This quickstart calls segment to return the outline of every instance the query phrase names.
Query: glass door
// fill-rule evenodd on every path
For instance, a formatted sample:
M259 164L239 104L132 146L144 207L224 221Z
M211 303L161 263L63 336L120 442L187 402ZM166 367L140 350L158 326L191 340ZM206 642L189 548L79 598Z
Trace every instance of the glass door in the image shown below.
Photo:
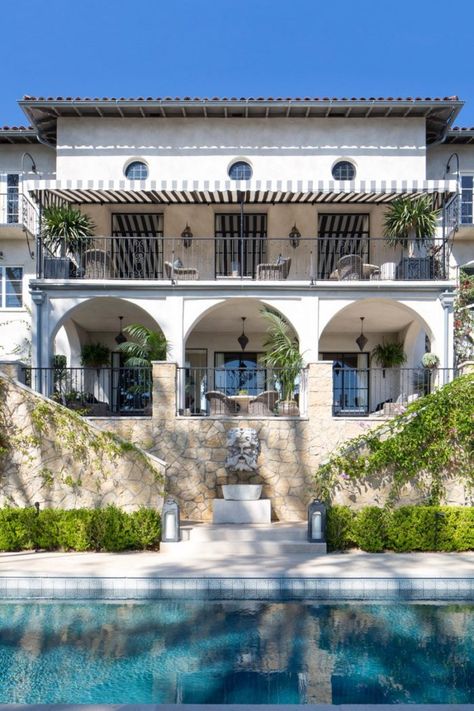
M243 229L241 229L241 217L239 213L217 214L215 225L215 269L216 277L248 277L255 278L257 265L266 262L266 214L243 214Z
M229 396L241 394L255 396L262 392L266 389L267 373L266 369L261 365L261 358L264 354L256 353L222 352L220 353L215 353L215 369L214 373L215 385L215 389Z
M369 414L369 382L368 353L322 353L322 360L333 360L333 414L360 415Z

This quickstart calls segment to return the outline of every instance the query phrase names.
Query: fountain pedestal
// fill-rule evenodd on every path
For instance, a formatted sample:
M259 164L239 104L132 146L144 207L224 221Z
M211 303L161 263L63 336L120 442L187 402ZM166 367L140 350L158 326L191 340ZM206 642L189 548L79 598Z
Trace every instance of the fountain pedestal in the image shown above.
M231 523L236 524L253 523L260 524L271 523L271 503L269 499L260 499L261 490L261 486L257 485L223 485L224 499L215 499L213 502L213 523L218 524Z

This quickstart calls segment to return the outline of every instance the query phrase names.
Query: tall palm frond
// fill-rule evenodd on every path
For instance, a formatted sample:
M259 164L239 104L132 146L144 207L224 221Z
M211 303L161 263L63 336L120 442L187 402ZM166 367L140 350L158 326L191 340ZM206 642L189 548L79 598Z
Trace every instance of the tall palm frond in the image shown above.
M126 334L132 339L119 345L117 349L126 356L125 366L132 367L149 366L153 360L166 360L169 349L169 345L164 335L160 332L148 328L140 324L132 324L123 329Z
M434 238L439 210L434 209L431 197L427 195L414 199L403 197L397 198L390 205L386 213L384 221L384 235L388 244L392 246L400 245L406 248L409 242L416 240L420 245Z
M278 369L277 377L281 384L282 392L282 399L288 401L292 399L296 380L304 364L304 360L299 350L299 341L293 333L290 325L283 316L267 308L263 308L261 312L268 323L267 337L263 344L265 351L262 361L265 365Z

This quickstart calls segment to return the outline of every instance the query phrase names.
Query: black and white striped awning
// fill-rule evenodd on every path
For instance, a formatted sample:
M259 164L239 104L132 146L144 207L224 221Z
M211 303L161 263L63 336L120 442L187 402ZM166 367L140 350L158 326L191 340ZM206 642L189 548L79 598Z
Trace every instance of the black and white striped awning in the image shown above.
M371 204L388 203L401 196L416 196L432 193L435 207L441 206L442 202L456 193L457 185L455 180L399 181L243 181L196 181L192 180L172 181L68 181L39 180L27 182L26 187L37 201L42 198L43 204L53 204L59 200L74 204L153 205L194 204L237 204L243 201L247 204L303 203L308 204L330 203L351 204Z
M163 222L161 214L151 213L114 213L112 216L112 236L131 236L135 237L148 236L159 236L163 234Z

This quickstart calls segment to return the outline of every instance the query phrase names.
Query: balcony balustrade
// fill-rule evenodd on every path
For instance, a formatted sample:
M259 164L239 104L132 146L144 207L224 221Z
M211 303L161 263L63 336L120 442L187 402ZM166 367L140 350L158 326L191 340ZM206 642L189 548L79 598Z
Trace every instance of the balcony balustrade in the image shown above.
M323 281L339 282L436 280L448 278L446 243L439 239L427 240L424 244L413 248L390 247L383 237L301 237L294 247L288 237L245 237L241 239L220 237L192 238L187 245L182 238L152 237L96 236L84 239L70 251L65 244L62 251L52 253L43 245L37 276L49 279L76 280L138 280L165 281L173 283L220 280L224 282L239 280L304 282L311 283Z
M38 212L37 208L26 196L16 192L8 192L6 193L0 193L0 226L6 226L10 228L15 228L20 227L26 229L32 235L36 234L38 223Z

